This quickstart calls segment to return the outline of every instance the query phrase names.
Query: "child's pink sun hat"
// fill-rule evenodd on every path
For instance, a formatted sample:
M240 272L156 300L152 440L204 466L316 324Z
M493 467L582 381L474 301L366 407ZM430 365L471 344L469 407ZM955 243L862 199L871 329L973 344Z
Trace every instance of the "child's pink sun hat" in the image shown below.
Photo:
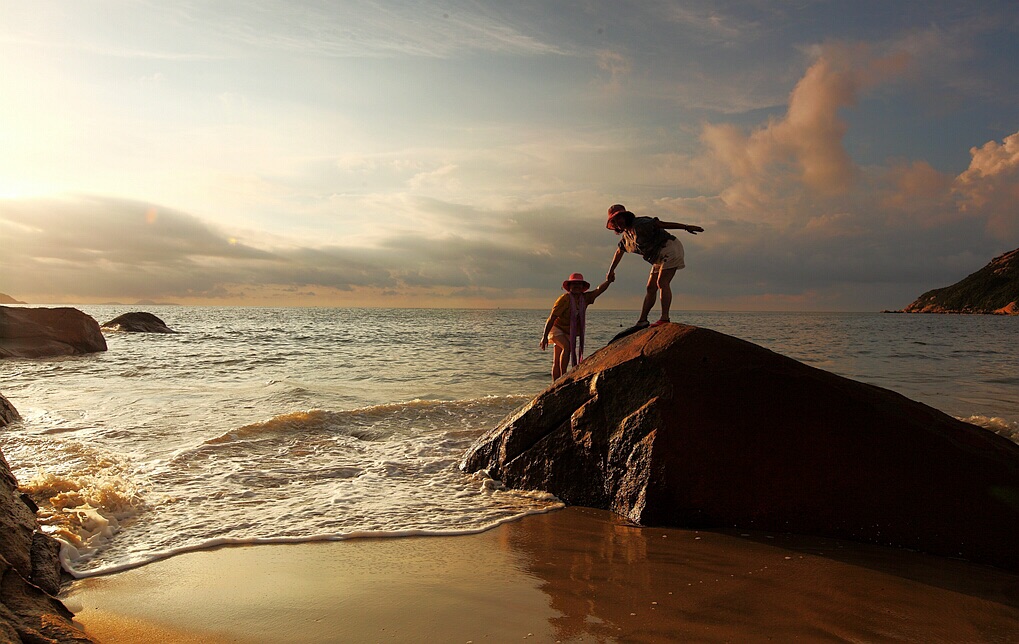
M562 283L562 289L569 291L569 284L578 282L583 285L583 290L586 291L590 288L590 284L586 281L581 273L572 273L569 278Z

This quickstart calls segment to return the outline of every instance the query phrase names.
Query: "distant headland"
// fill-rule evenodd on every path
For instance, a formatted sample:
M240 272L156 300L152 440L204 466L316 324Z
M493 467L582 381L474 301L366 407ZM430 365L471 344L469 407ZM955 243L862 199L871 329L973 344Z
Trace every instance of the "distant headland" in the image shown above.
M27 304L26 302L20 301L16 299L5 293L0 293L0 304Z
M900 312L908 313L947 313L1019 315L1019 248L995 258L983 268L953 285L929 291L923 294Z

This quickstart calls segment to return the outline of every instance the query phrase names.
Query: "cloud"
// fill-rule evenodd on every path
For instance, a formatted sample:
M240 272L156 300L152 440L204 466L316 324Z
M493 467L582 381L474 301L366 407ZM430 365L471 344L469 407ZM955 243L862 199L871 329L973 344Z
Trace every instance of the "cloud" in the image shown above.
M602 83L602 90L610 92L619 92L622 88L623 82L632 71L632 62L627 56L620 52L611 50L602 50L597 53L597 67L608 76Z
M952 191L958 202L960 212L965 215L984 219L989 230L1001 239L1016 239L1019 235L1019 149L1019 132L1006 137L1001 144L991 140L978 148L974 147L970 151L972 158L969 168L959 175L953 183Z
M227 38L246 47L318 56L364 58L384 58L401 56L447 58L467 52L483 51L525 55L562 53L558 46L535 35L533 25L521 23L519 16L498 6L472 2L452 2L441 5L423 1L381 2L374 0L351 0L340 6L330 3L297 3L272 0L261 0L254 9L251 2L227 3L189 7L178 11L178 16L187 24L217 24Z
M837 196L850 190L857 180L858 170L842 144L848 125L840 118L839 109L854 105L862 91L901 71L908 60L902 53L876 58L866 46L835 44L819 48L816 59L791 93L785 115L749 133L731 124L705 125L701 139L723 169L734 180L721 196L730 206L757 209L783 192L805 190L821 196Z
M573 247L560 248L549 236L568 238L575 232L568 222L549 215L549 211L481 212L465 206L424 199L407 203L407 207L434 222L428 233L388 231L371 245L287 245L281 239L241 241L232 233L208 224L194 215L143 202L92 196L70 196L59 199L0 200L0 231L5 243L0 265L4 290L39 300L40 296L85 301L144 298L187 302L214 300L237 302L270 294L296 298L298 291L331 294L333 298L359 292L368 303L382 289L438 303L451 292L484 294L497 299L507 293L535 294L574 269L579 255L608 261L610 235L578 236ZM597 239L604 247L593 253L587 245Z
M11 200L0 202L0 223L13 227L8 256L24 258L72 260L87 263L101 257L107 261L119 263L135 262L153 264L185 258L215 260L273 260L273 256L225 236L191 215L145 203L119 199L80 196L61 199Z
M678 4L671 3L660 8L665 21L683 27L686 35L701 40L716 40L728 43L743 41L761 26L757 23L720 10L715 3L701 6L691 3Z
M816 57L789 96L787 111L748 131L729 124L704 124L700 162L716 168L716 184L703 183L701 196L656 199L654 206L682 221L706 226L682 277L689 296L710 301L716 288L716 301L735 308L798 306L801 299L834 308L864 306L867 301L884 308L900 308L927 289L947 285L980 268L993 256L1016 246L1019 227L1014 205L1019 202L1019 133L972 149L970 167L956 176L938 170L926 161L897 159L885 165L858 166L842 142L850 127L840 112L853 107L873 87L901 76L909 59L901 54L874 55L868 46L832 45L813 49Z

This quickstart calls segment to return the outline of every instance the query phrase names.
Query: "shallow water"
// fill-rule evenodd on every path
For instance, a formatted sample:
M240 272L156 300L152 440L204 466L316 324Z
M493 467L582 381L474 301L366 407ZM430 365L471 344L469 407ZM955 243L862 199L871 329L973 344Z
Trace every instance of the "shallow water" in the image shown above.
M41 506L48 530L65 541L64 565L77 576L103 574L179 552L223 543L333 539L355 536L474 532L523 515L560 507L550 495L504 490L493 480L460 474L455 464L472 441L548 385L551 354L536 348L547 311L145 307L181 333L174 335L109 333L106 353L47 360L0 361L0 389L25 417L0 435L0 445L17 476ZM835 373L887 388L1015 439L1019 434L1019 319L991 316L689 312L673 319L731 334ZM588 354L633 322L633 313L589 310ZM82 306L101 323L131 309L119 306Z

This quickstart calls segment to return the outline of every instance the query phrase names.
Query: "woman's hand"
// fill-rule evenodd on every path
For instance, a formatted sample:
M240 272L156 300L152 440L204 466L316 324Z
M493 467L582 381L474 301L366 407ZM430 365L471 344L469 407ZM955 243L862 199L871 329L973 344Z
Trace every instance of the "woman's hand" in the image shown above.
M705 230L702 227L694 225L686 225L686 231L692 234L696 234Z
M542 351L546 350L548 343L547 333L541 340L539 344L539 346Z

